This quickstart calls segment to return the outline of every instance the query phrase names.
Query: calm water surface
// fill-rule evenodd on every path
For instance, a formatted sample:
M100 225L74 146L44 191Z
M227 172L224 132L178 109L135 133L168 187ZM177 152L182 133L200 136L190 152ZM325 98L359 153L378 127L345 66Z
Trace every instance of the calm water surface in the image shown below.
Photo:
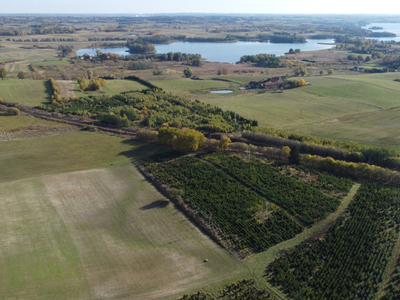
M167 44L155 44L156 52L157 53L179 52L193 54L199 54L208 61L212 61L234 63L238 62L243 55L272 54L280 56L289 51L290 48L299 49L302 51L313 51L333 48L335 45L326 45L327 42L331 44L335 41L332 39L326 39L322 40L306 40L309 42L302 44L295 44L291 43L283 44L276 44L256 42L215 43L200 43L178 42ZM128 55L128 48L124 47L118 48L92 48L80 49L75 53L78 55L82 55L86 53L90 55L95 55L97 49L99 49L105 53L109 52L121 55Z
M381 30L371 30L374 32L384 32L384 31L393 33L397 35L397 37L379 38L375 38L373 39L377 39L380 41L390 41L395 40L396 42L400 42L400 23L372 23L362 27L364 29L368 29L374 26L384 28Z

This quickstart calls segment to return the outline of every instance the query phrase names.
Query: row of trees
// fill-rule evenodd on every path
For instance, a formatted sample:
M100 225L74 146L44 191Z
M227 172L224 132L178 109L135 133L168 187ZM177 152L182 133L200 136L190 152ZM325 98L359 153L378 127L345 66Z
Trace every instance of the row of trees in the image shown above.
M106 85L106 80L102 78L92 78L90 79L91 76L89 76L90 81L88 83L88 80L84 78L77 78L77 81L79 85L81 90L86 91L92 91L101 90L104 85Z

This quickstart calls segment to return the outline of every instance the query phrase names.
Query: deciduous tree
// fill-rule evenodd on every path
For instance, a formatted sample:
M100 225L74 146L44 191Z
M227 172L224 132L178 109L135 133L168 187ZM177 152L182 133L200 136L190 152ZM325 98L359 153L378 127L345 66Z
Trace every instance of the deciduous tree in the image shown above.
M4 79L5 77L6 79L7 73L7 72L5 68L0 68L0 79L1 77L3 81Z
M189 67L187 67L183 72L186 78L191 78L193 76L193 72L191 68Z
M25 79L26 77L26 76L25 72L21 71L19 71L17 75L18 79Z
M226 149L231 143L231 139L225 135L222 135L220 139L219 147L222 149Z

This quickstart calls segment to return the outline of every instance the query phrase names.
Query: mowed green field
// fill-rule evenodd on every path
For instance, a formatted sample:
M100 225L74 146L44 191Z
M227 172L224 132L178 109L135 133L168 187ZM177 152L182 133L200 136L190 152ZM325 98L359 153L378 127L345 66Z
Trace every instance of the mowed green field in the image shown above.
M13 78L8 78L4 80L0 80L0 97L9 102L17 102L20 104L30 106L34 106L46 103L48 102L50 97L46 81L26 79L22 80Z
M106 85L102 88L104 92L104 95L110 95L110 96L114 95L119 94L126 91L139 90L147 89L147 87L137 82L130 80L106 80ZM82 92L80 92L79 86L75 81L74 86L74 94L78 97L86 97L92 93L90 92L86 93Z
M219 106L225 110L232 110L247 118L259 120L259 126L266 126L284 129L304 134L309 134L338 139L349 139L368 144L400 146L397 128L400 126L400 120L396 115L397 108L400 104L400 83L393 79L400 77L398 73L388 73L384 74L376 74L316 77L305 77L311 85L301 88L286 90L281 93L257 93L257 91L239 91L232 94L217 95L205 94L198 99L204 102Z
M209 79L207 80L193 80L185 78L172 77L171 79L157 80L157 77L150 80L152 83L166 91L188 97L192 99L196 99L200 96L199 100L204 98L208 96L210 90L217 90L236 89L240 85L236 83Z
M240 261L218 246L199 230L149 183L143 177L132 164L131 160L145 157L164 150L154 146L91 132L76 132L57 136L26 140L0 142L0 169L2 173L0 180L1 197L0 226L2 233L0 237L0 299L161 299L192 291L239 276L246 270Z
M8 131L12 130L25 128L25 127L42 125L44 126L59 127L68 126L67 124L56 122L52 122L45 120L28 116L21 115L17 116L8 116L0 115L0 132L4 131Z

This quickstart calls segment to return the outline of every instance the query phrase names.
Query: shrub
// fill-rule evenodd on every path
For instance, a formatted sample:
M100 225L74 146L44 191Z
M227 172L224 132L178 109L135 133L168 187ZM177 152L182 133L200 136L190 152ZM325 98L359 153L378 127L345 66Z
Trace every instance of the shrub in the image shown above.
M11 107L6 110L6 114L10 116L20 115L20 110L18 108L14 107Z

